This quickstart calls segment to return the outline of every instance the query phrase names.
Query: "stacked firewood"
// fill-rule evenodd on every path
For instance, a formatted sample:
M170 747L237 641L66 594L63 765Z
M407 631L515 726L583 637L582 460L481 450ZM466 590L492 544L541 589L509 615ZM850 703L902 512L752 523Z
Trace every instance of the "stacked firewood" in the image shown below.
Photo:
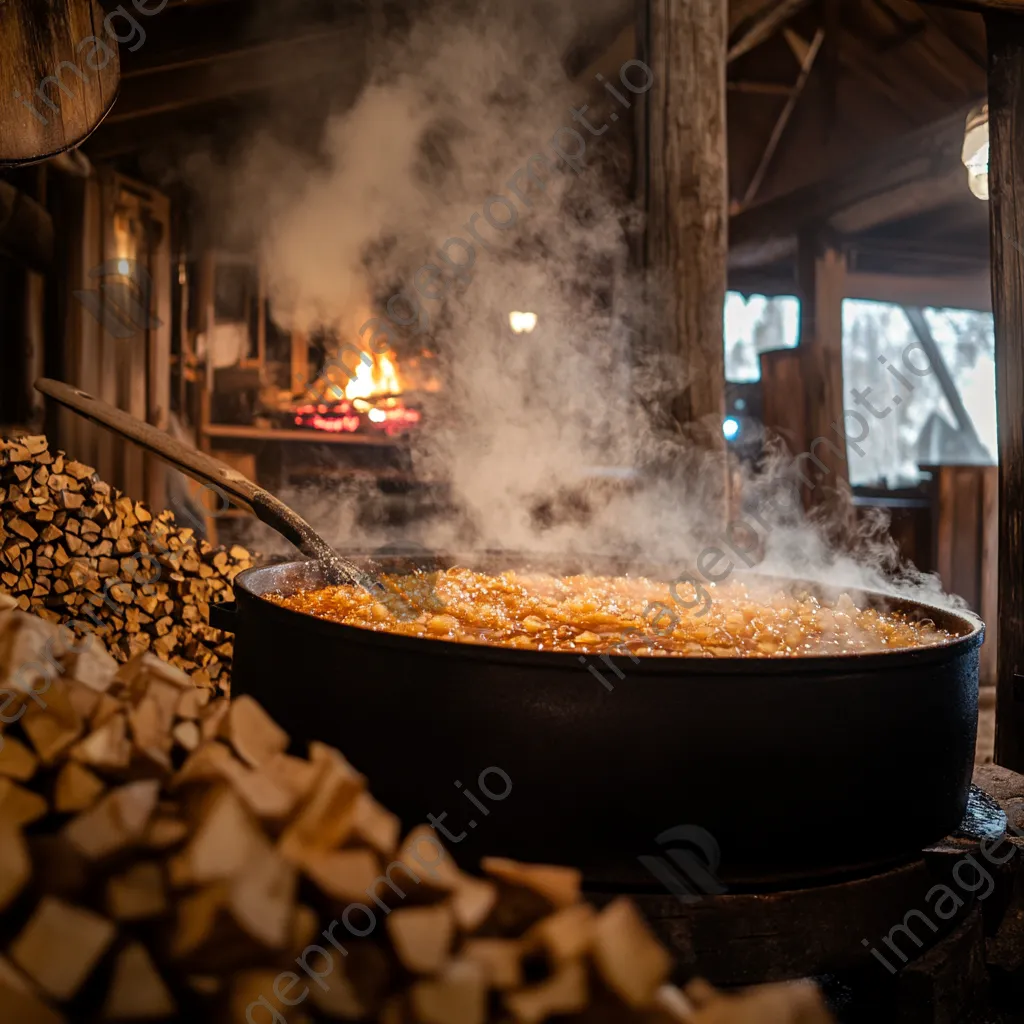
M17 610L15 600L0 595L0 761L0 1019L26 1024L107 1021L222 1021L228 1024L295 1024L317 1020L377 1020L390 1024L483 1024L491 1020L531 1024L555 1017L646 1022L682 1020L678 993L664 988L671 962L630 903L620 899L599 912L580 900L580 875L573 869L488 860L481 879L461 872L426 825L400 839L399 821L370 796L364 779L336 749L313 743L306 759L288 754L288 737L251 698L221 699L149 653L119 666L92 637L76 642L67 630Z
M79 633L94 633L120 662L148 650L188 673L201 685L219 686L229 680L232 646L229 636L209 626L210 602L233 599L231 583L238 572L252 564L253 558L244 547L217 548L194 536L193 530L177 526L171 511L156 515L98 478L93 469L50 449L44 436L32 436L0 443L0 586L15 596L20 607L54 623L69 623Z

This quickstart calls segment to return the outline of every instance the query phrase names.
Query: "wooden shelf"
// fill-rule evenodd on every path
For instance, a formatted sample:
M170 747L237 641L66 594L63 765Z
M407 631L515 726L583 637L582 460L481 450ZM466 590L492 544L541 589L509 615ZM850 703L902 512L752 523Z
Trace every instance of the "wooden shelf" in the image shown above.
M400 439L383 436L359 434L331 433L324 431L250 427L241 425L219 424L211 424L203 429L202 433L205 438L213 440L220 439L264 441L272 442L341 445L352 445L368 447L405 447L405 442Z

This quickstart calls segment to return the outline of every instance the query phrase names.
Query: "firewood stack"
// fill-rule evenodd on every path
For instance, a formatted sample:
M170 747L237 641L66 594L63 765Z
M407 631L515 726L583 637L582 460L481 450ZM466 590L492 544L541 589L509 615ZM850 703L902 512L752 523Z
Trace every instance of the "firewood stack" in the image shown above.
M144 652L120 667L92 637L68 647L69 631L17 610L15 600L0 595L0 714L4 722L0 755L0 1018L21 1024L88 1024L103 1021L208 1021L229 1024L294 1024L323 1020L378 1020L386 1024L532 1024L555 1017L590 1021L659 1022L683 1020L676 991L664 988L671 962L628 901L618 900L599 912L580 900L580 875L573 869L485 860L483 879L461 872L426 825L401 838L398 820L371 798L364 779L336 749L313 743L307 759L287 754L288 737L251 698L217 699L179 670Z
M30 436L0 444L0 587L13 594L22 610L34 612L52 623L71 623L76 632L96 634L120 662L148 650L189 674L202 686L223 686L230 679L231 637L209 626L209 603L232 599L231 583L237 573L253 564L252 556L244 547L217 548L195 537L192 530L178 527L171 512L153 513L99 479L93 469L50 449L44 436Z

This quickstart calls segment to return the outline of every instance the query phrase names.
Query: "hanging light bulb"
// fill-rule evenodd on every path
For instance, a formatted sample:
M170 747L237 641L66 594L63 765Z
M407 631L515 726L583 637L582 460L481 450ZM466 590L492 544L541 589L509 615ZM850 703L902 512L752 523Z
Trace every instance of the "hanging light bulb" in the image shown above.
M988 200L989 196L988 184L989 144L988 107L986 103L973 109L967 117L962 154L962 161L968 172L968 184L971 191L979 199Z
M538 320L537 314L530 312L513 311L509 313L509 323L513 332L517 334L529 333L533 331L536 327Z

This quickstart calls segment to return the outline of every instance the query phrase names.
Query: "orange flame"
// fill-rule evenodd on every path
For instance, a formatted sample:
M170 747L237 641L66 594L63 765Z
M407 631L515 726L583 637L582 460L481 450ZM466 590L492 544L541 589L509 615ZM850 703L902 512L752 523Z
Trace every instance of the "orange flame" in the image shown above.
M373 357L373 364L368 364L361 359L355 365L355 375L344 388L344 395L347 400L363 399L381 396L402 394L403 388L393 355L383 354Z

